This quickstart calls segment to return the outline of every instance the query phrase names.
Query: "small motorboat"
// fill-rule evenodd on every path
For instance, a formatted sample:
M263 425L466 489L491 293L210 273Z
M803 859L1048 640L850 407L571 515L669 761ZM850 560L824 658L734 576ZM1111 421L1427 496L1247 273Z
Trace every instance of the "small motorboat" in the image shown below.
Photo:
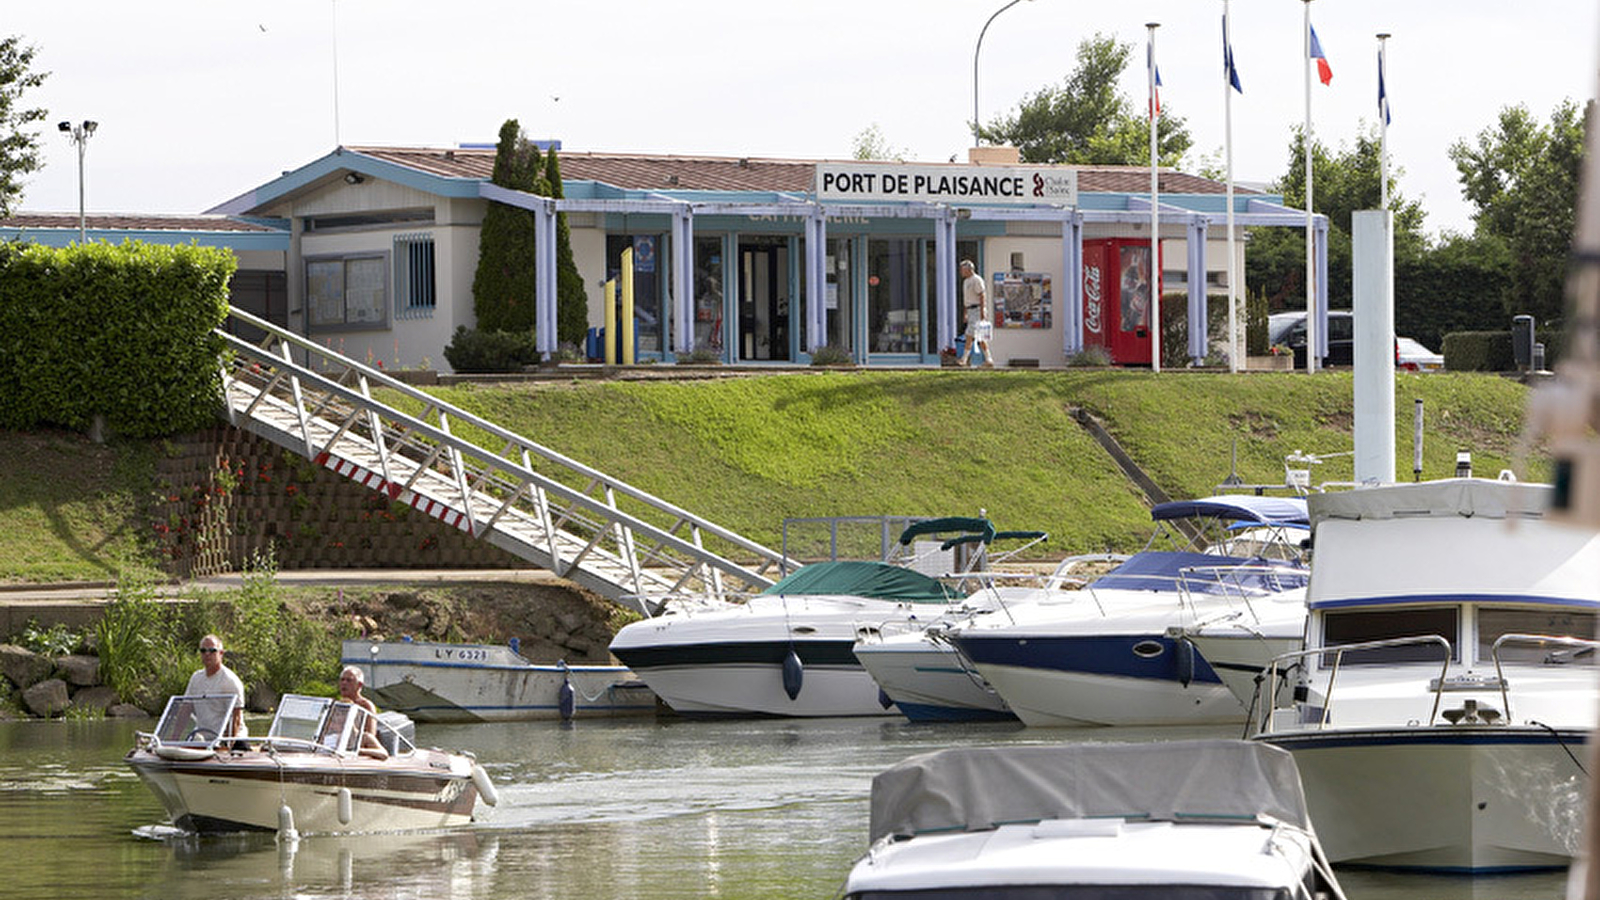
M493 806L498 796L488 775L470 754L415 747L410 719L393 711L374 716L345 700L285 694L265 738L236 738L226 733L238 698L232 695L177 696L170 698L154 732L139 732L126 761L163 804L175 828L204 834L246 831L276 831L282 834L376 832L445 828L471 823L478 798Z
M949 749L913 757L878 775L872 785L869 852L851 870L843 892L848 900L887 900L898 897L935 897L951 900L1115 897L1119 900L1254 900L1283 897L1343 897L1313 831L1292 756L1244 741L1206 740Z
M470 722L568 719L655 714L657 697L637 676L621 665L536 664L521 656L516 646L352 639L343 642L341 664L362 668L368 694L382 707L400 711L419 722Z
M1181 631L1187 625L1274 599L1304 617L1304 592L1309 572L1300 546L1307 520L1303 499L1242 495L1219 496L1160 504L1151 510L1157 530L1145 548L1078 591L1054 594L1037 601L1002 599L996 610L948 631L957 649L1025 724L1032 726L1132 725L1137 726L1242 723L1248 711Z
M1544 518L1554 490L1548 485L1461 478L1311 495L1316 559L1307 596L1310 615L1305 648L1277 657L1264 680L1254 737L1294 754L1316 827L1333 861L1385 868L1480 873L1566 867L1580 848L1589 779L1581 761L1594 731L1600 692L1596 679L1596 626L1600 619L1600 533Z

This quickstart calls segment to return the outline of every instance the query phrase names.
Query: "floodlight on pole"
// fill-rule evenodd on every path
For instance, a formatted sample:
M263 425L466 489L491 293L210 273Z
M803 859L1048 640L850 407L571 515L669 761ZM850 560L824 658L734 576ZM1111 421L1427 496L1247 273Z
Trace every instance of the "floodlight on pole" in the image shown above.
M86 141L97 131L98 123L92 120L86 120L76 124L65 120L58 124L58 129L67 135L76 146L78 159L78 181L80 236L80 243L86 242L85 185L85 155Z
M1021 2L1023 0L1011 0L994 12L985 23L979 35L975 46L973 68L973 103L974 107L973 120L973 146L978 147L980 142L979 134L978 69L978 61L983 39L989 26L1002 13Z

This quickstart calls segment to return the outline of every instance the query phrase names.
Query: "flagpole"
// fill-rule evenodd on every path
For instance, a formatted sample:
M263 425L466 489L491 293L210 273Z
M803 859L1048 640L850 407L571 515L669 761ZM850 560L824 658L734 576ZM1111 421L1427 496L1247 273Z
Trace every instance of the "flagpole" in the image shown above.
M1386 87L1386 41L1391 35L1387 33L1380 33L1376 35L1379 42L1378 63L1379 87L1380 160L1380 210L1388 210L1387 188L1388 176L1387 133L1389 121Z
M1149 281L1150 301L1149 306L1153 372L1159 373L1161 369L1161 341L1159 231L1158 144L1157 122L1159 114L1157 104L1155 50L1155 32L1160 23L1146 23L1148 34L1147 72L1149 85L1150 141L1151 239L1150 277Z
M1230 372L1238 374L1244 350L1239 328L1237 276L1235 259L1234 180L1231 135L1231 118L1232 72L1229 0L1223 0L1224 71L1223 86L1225 101L1225 157L1226 179L1228 303L1228 321Z
M1303 33L1303 53L1305 117L1303 140L1305 179L1305 235L1306 239L1305 274L1307 321L1306 328L1306 372L1313 373L1317 370L1318 327L1314 256L1313 170L1312 147L1313 142L1311 68L1311 45L1310 0L1303 0L1304 10Z

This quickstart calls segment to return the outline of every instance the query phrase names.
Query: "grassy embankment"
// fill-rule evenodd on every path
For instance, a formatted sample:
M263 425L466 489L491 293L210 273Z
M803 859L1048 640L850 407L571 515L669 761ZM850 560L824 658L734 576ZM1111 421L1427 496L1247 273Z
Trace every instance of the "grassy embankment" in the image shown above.
M1001 528L1050 531L1046 555L1135 548L1148 529L1144 500L1069 414L1077 406L1094 414L1163 490L1179 498L1206 495L1229 473L1231 448L1237 443L1238 472L1247 483L1282 483L1284 456L1296 450L1327 456L1351 450L1351 377L1347 372L1321 375L1089 372L852 372L755 376L706 381L525 383L440 389L443 398L769 546L778 546L783 518L849 515L974 515L982 507ZM71 435L0 433L0 583L111 579L126 565L149 571L143 515L159 443L93 446ZM1451 475L1457 449L1471 449L1479 475L1510 468L1526 401L1526 388L1493 375L1399 375L1396 408L1397 455L1402 474L1410 469L1412 399L1423 398L1426 411L1425 478ZM1336 455L1313 472L1317 482L1350 478L1350 458Z

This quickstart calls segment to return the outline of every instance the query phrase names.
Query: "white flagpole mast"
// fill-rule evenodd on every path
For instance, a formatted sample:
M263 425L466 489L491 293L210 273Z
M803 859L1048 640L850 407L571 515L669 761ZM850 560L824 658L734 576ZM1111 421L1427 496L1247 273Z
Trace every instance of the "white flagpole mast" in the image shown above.
M1388 210L1387 187L1388 175L1387 132L1389 122L1388 101L1386 90L1386 42L1390 34L1380 32L1377 36L1379 42L1378 65L1379 87L1380 161L1381 180L1380 185L1380 209Z
M1230 372L1237 373L1241 368L1240 362L1245 351L1240 332L1238 310L1239 301L1235 258L1234 185L1233 162L1231 139L1231 109L1232 81L1231 38L1229 12L1229 0L1223 0L1224 71L1223 86L1225 101L1225 155L1226 177L1228 294L1228 315Z
M1159 220L1157 101L1155 52L1155 31L1160 23L1147 23L1148 37L1147 65L1149 86L1151 193L1151 252L1149 285L1150 297L1149 307L1152 355L1152 372L1159 373L1161 369L1161 342Z
M1304 0L1303 46L1304 89L1305 99L1304 145L1306 237L1305 270L1306 304L1307 311L1306 344L1307 350L1306 371L1313 374L1317 368L1318 328L1314 254L1313 171L1312 149L1313 135L1311 108L1312 101L1310 0Z

